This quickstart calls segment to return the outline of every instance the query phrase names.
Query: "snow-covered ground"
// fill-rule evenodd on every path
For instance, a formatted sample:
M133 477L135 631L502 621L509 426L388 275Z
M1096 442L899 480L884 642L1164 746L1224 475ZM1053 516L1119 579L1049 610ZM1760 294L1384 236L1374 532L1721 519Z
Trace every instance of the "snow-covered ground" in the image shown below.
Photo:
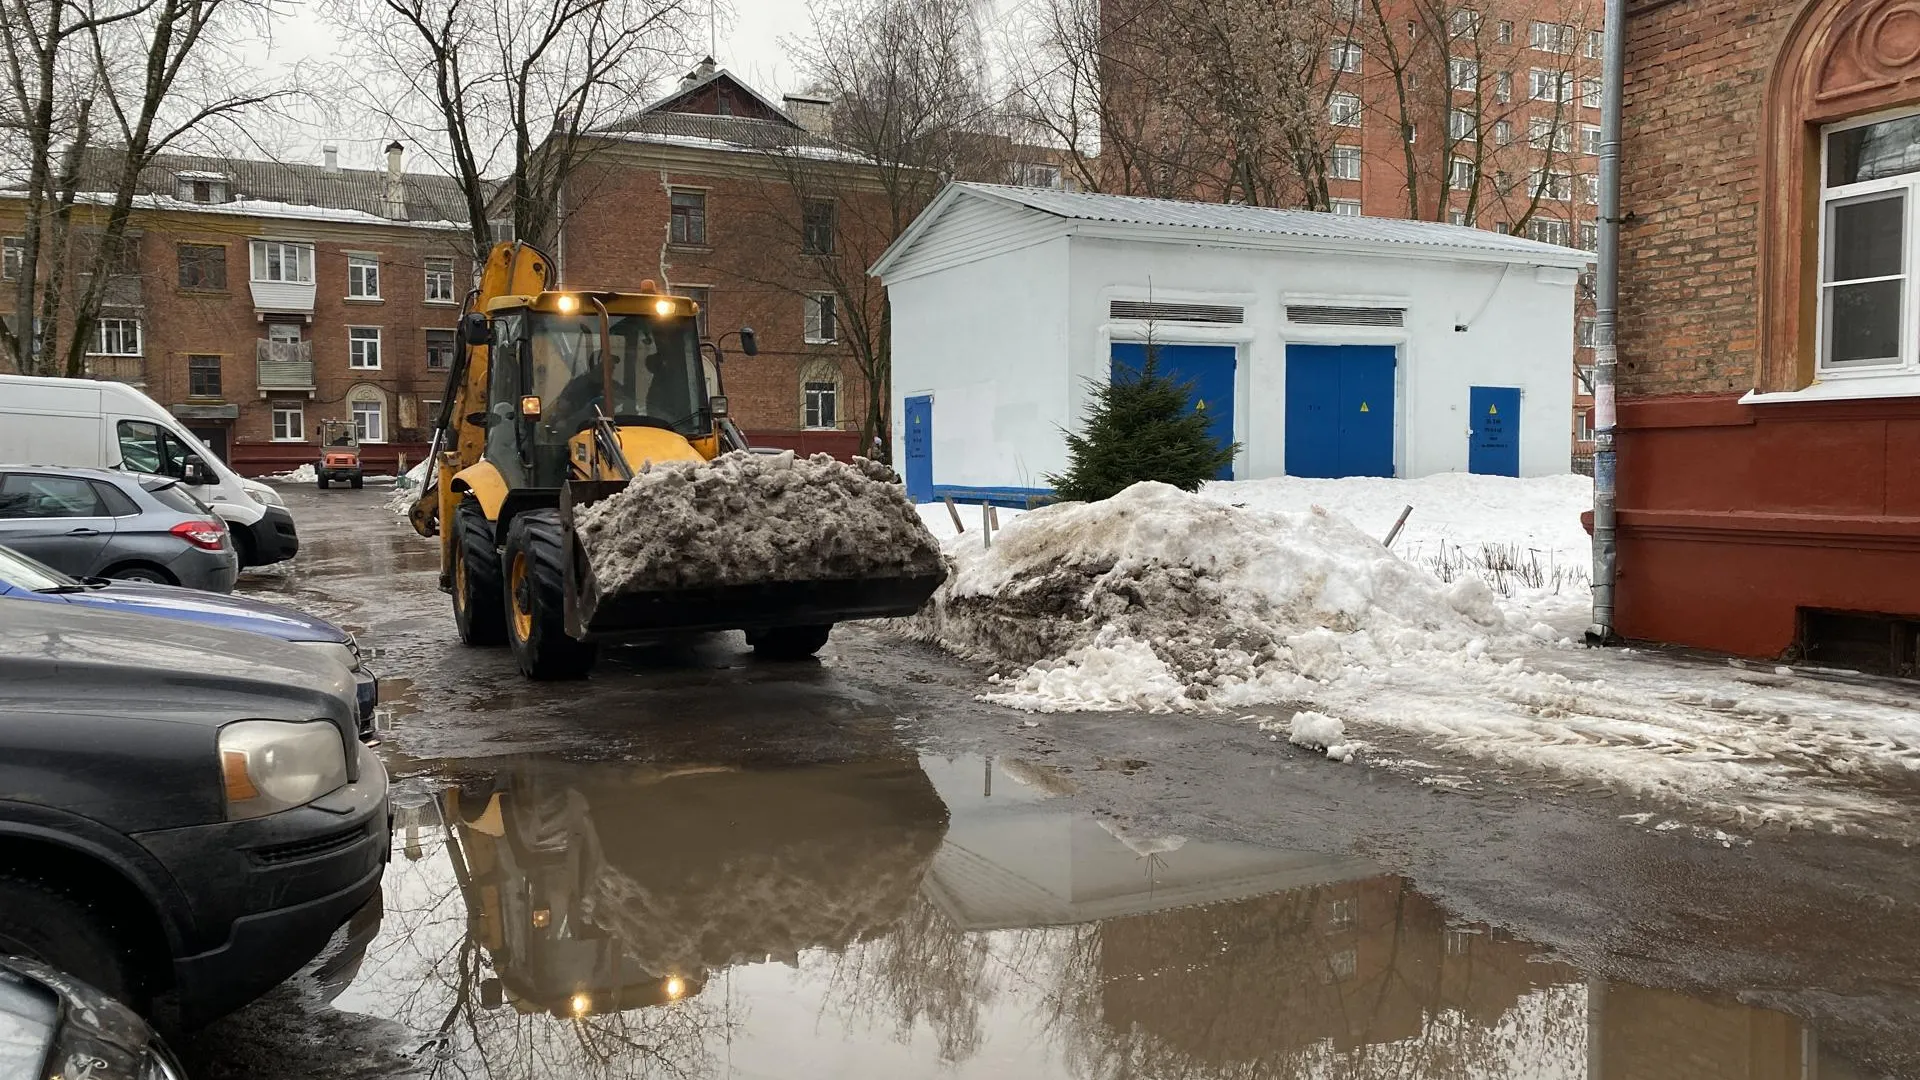
M1313 711L1304 725L1279 721L1276 737L1349 752L1390 731L1521 776L1544 775L1689 805L1721 821L1916 834L1913 811L1887 790L1920 782L1920 710L1901 692L1812 680L1767 666L1721 666L1621 650L1585 650L1571 640L1586 623L1588 543L1578 517L1591 503L1585 477L1524 479L1448 475L1414 481L1285 479L1210 485L1196 497L1152 484L1099 504L1058 506L1020 515L1003 509L991 549L981 542L977 507L960 507L967 532L957 535L944 505L920 508L953 560L956 572L911 632L994 665L986 699L1031 711L1234 710L1262 704ZM1390 553L1379 543L1407 504L1415 507ZM1403 759L1398 763L1440 782L1444 771Z

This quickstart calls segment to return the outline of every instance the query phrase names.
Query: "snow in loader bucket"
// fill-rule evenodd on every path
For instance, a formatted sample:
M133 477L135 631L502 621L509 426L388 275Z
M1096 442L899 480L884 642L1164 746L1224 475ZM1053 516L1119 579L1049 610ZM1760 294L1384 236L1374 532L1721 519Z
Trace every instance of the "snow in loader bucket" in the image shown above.
M946 577L940 549L888 467L858 458L851 466L821 454L808 459L734 452L707 463L670 463L651 467L628 481L570 481L560 495L560 517L565 535L566 630L582 640L731 629L757 631L914 614Z

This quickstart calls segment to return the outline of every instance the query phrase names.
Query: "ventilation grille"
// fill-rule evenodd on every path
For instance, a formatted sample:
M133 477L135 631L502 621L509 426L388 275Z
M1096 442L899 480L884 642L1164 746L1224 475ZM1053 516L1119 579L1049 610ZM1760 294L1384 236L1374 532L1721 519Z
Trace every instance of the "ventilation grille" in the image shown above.
M1183 303L1164 303L1114 300L1110 302L1110 319L1237 325L1244 322L1244 309L1238 306Z
M252 853L258 862L268 865L276 865L320 856L349 848L362 841L367 833L367 826L363 825L358 827L309 839L261 847Z
M1390 327L1404 326L1405 309L1381 307L1291 306L1287 307L1288 321L1302 324Z

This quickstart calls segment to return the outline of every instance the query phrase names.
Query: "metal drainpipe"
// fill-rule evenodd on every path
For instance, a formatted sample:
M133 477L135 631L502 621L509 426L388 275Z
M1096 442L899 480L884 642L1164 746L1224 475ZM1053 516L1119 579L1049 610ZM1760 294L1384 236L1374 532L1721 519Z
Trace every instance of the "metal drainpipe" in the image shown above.
M1626 19L1626 0L1608 0L1604 24L1603 107L1600 164L1600 209L1596 280L1594 410L1596 436L1594 462L1593 583L1592 623L1585 634L1589 645L1603 645L1614 639L1615 591L1617 544L1616 507L1616 338L1619 274L1619 234L1621 222L1620 158Z

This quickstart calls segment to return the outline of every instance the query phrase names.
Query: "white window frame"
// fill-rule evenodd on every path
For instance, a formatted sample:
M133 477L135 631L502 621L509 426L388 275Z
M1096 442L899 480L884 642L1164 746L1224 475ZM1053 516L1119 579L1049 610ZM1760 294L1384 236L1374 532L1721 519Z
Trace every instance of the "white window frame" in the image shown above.
M1362 62L1362 51L1357 43L1350 41L1341 41L1331 46L1329 50L1329 61L1331 70L1338 73L1360 73Z
M386 442L385 419L385 402L377 400L354 400L349 402L349 418L354 421L360 443L382 444ZM362 415L372 415L374 423L369 426L362 423Z
M1495 81L1494 96L1496 103L1507 104L1511 102L1513 91L1513 73L1509 71L1501 71L1496 73Z
M1920 374L1920 347L1916 347L1919 301L1915 290L1920 281L1920 230L1915 223L1916 210L1920 208L1920 170L1831 188L1827 183L1831 136L1849 130L1920 115L1920 110L1905 108L1823 126L1820 130L1819 178L1821 183L1817 235L1815 330L1816 370L1820 378L1879 378ZM1892 193L1903 198L1901 274L1832 282L1827 280L1831 252L1829 248L1832 212L1835 207L1884 199ZM1838 286L1884 281L1903 282L1898 328L1899 355L1891 358L1860 361L1834 362L1829 360L1829 291Z
M1494 141L1496 146L1503 147L1511 145L1515 137L1515 130L1511 120L1498 120L1494 126Z
M271 442L306 442L303 407L296 405L281 405L277 404L271 407ZM282 423L290 415L291 427ZM290 430L292 434L282 434Z
M1529 119L1528 144L1530 148L1538 150L1550 149L1562 153L1571 153L1571 143L1569 125L1550 117L1533 117Z
M1529 95L1531 100L1562 102L1569 100L1572 91L1573 75L1569 72L1548 69L1532 68L1530 72Z
M1575 28L1570 24L1537 21L1533 21L1530 26L1530 45L1533 50L1564 55L1570 55L1574 52Z
M1564 220L1548 216L1536 216L1527 223L1527 238L1540 242L1568 246L1571 236L1571 229L1568 223ZM1558 239L1537 235L1538 232L1549 231L1541 226L1552 226L1552 231L1566 233Z
M1330 212L1337 216L1362 217L1363 213L1362 201L1354 199L1330 199Z
M1363 105L1358 95L1342 91L1331 94L1328 99L1329 123L1337 127L1362 127Z
M1477 36L1481 23L1480 13L1472 9L1458 9L1451 15L1450 26L1452 34L1455 38L1469 38Z
M424 261L423 297L426 304L455 304L459 302L455 289L454 261L452 257L427 257ZM444 295L438 295L436 286L444 284Z
M1459 227L1470 227L1470 222L1468 221L1466 211L1456 208L1450 208L1448 212L1449 220L1449 224Z
M1588 29L1585 34L1584 56L1589 59L1603 59L1605 30L1595 29Z
M143 355L143 327L139 319L123 317L105 317L97 320L94 347L88 355L102 356L139 357ZM131 346L127 340L129 326L131 330Z
M1470 140L1476 135L1478 127L1478 118L1471 109L1454 108L1449 111L1448 119L1449 137L1456 142Z
M1585 77L1580 80L1580 87L1582 107L1594 109L1602 108L1604 101L1604 81L1597 77Z
M1592 156L1597 156L1600 152L1600 146L1602 139L1602 129L1599 125L1581 124L1581 145L1582 153Z
M1578 224L1578 247L1591 252L1598 252L1598 221L1583 221Z
M1477 88L1479 80L1480 66L1478 61L1467 58L1451 58L1449 62L1449 80L1451 89L1470 92Z
M348 369L359 371L376 371L382 368L383 335L381 326L348 326L347 330L348 342ZM371 363L367 362L366 344L372 344Z
M1595 342L1597 319L1590 317L1580 317L1576 322L1576 346L1584 348L1594 348Z
M1468 191L1476 185L1477 171L1472 158L1452 157L1450 164L1449 185L1453 190Z
M1502 45L1512 45L1514 36L1514 23L1510 20L1500 20L1497 25L1496 34L1496 43Z
M253 239L250 243L250 279L255 282L303 285L313 285L314 245L310 242ZM287 276L286 266L289 254L292 256L294 276ZM280 276L270 276L269 271L277 261Z
M804 302L804 321L803 338L807 344L837 344L839 316L837 309L837 295L831 292L808 293ZM823 302L832 313L827 319L823 319ZM829 327L822 325L830 319L833 324Z
M380 263L377 256L362 254L348 254L347 259L347 298L355 300L382 300L380 289Z
M1573 178L1571 173L1555 170L1544 170L1536 168L1530 171L1528 191L1530 195L1537 192L1541 198L1559 201L1572 201Z
M11 281L18 280L24 268L24 256L25 252L24 237L8 236L0 239L0 280Z
M1328 177L1335 180L1358 181L1362 179L1363 161L1364 156L1361 146L1336 145L1329 151L1328 168Z

